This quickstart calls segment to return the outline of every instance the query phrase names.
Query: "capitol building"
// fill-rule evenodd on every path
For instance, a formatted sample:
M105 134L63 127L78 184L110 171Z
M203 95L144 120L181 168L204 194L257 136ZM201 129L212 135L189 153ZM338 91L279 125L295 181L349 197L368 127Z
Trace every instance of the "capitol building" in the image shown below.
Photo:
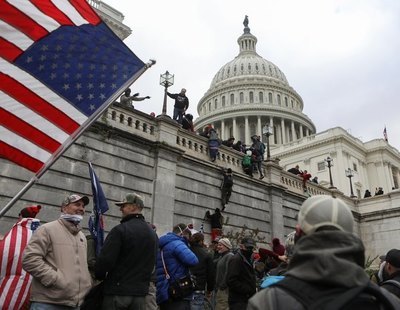
M220 68L212 80L210 87L199 101L197 108L199 116L195 121L195 128L198 132L211 123L223 141L231 137L247 145L251 145L251 136L256 135L261 136L265 144L267 136L262 134L264 125L268 125L272 134L269 139L272 158L279 158L281 166L286 170L296 165L318 177L320 184L327 187L335 187L345 194L353 197L363 198L365 191L369 190L374 196L375 189L381 187L386 193L399 188L400 168L400 152L383 139L376 139L364 142L354 137L342 128L338 127L318 133L312 120L303 113L304 103L298 92L291 87L285 75L278 66L260 56L256 50L257 38L251 33L246 16L243 33L238 39L239 54ZM328 169L327 158L331 166L331 174Z

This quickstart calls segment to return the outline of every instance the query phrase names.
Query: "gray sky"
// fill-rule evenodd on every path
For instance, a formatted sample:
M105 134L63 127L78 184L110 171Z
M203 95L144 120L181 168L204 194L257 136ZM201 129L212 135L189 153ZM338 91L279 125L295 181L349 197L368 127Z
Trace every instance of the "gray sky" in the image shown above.
M243 1L231 0L179 0L163 1L155 0L137 1L105 0L126 16L124 22L134 33L124 41L143 62L156 58L157 64L148 70L132 87L132 91L151 96L150 100L135 103L135 107L143 112L161 114L163 99L163 87L159 85L159 76L167 70L175 76L175 83L168 91L175 93L186 87L190 103L189 112L198 117L197 104L209 87L214 76L221 67L239 54L237 39L243 32L243 20L245 15L249 15L249 27L258 40L257 47L258 54L278 66L285 74L291 86L300 94L304 102L304 113L312 119L319 132L339 125L364 142L383 137L383 130L386 125L390 144L400 150L398 135L400 130L398 94L400 87L400 1L396 0L252 0ZM173 100L168 98L168 114L172 114Z

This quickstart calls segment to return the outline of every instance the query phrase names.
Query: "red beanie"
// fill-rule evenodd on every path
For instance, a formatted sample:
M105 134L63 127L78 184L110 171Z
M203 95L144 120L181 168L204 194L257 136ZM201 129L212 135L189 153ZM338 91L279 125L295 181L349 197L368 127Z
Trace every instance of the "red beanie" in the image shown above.
M24 207L26 208L22 209L19 215L24 218L35 218L36 216L39 212L41 208L41 205L35 205L37 206L32 205L34 206Z

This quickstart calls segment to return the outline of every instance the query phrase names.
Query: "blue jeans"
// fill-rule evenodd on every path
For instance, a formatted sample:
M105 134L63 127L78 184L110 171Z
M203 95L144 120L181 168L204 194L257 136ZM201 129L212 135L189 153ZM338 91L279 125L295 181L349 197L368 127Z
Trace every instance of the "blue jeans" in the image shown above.
M193 293L192 299L191 302L191 310L204 310L204 305L205 295L202 293Z
M174 108L173 117L174 120L178 120L176 121L180 124L182 124L184 109Z
M37 302L32 302L30 308L30 310L78 310L81 308L79 307L73 307L60 305L47 303Z

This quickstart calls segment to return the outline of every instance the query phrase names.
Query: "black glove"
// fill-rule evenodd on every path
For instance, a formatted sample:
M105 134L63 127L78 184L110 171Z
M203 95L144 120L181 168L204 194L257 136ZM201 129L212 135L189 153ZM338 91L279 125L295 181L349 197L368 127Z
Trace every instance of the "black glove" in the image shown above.
M134 93L132 97L136 97L139 96L139 93L135 93L135 95Z
M148 99L152 98L149 96L144 97L147 99Z

